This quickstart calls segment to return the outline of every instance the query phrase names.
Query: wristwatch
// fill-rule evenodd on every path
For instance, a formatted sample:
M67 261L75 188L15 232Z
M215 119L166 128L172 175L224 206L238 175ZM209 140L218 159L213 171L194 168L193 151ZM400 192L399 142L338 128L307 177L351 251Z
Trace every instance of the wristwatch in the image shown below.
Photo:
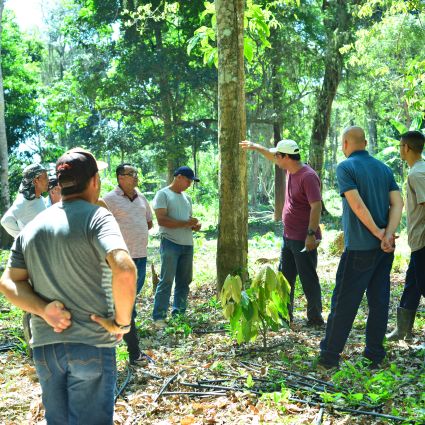
M309 228L307 231L307 235L310 236L311 236L315 235L316 231L312 229Z
M122 325L116 322L115 318L113 321L114 325L120 328L121 330L126 331L130 330L131 326L131 324L126 325Z

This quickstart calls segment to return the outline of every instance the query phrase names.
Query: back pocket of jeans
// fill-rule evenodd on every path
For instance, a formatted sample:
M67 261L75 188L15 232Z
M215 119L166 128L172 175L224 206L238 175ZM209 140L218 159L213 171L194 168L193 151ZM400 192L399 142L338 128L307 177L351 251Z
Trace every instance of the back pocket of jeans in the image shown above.
M100 349L89 345L78 344L69 349L69 346L67 347L68 363L72 375L82 380L90 380L98 378L102 375L102 359Z
M46 381L50 378L52 374L45 358L44 347L37 347L33 349L33 358L36 369L36 371L40 381Z

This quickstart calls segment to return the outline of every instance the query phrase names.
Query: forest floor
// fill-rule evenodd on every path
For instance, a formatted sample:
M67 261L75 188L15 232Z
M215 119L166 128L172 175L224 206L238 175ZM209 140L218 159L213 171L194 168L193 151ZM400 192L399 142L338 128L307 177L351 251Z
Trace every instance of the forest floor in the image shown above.
M295 319L292 328L269 333L267 350L263 349L260 341L239 346L229 336L220 306L215 297L215 239L202 236L196 240L194 275L189 302L190 306L185 319L172 322L162 332L154 331L150 319L153 298L150 269L143 290L137 301L141 348L153 359L144 366L129 369L125 345L121 344L118 349L119 388L128 382L116 402L115 424L244 424L354 424L425 423L425 380L423 339L425 328L425 313L420 311L414 324L416 337L412 342L387 343L388 356L380 369L372 371L362 363L367 303L362 303L344 352L340 371L322 371L315 368L315 361L324 329L314 329L306 326L304 297L298 281L296 294ZM14 349L0 352L0 424L43 424L43 408L41 402L41 391L32 361L23 352L22 332L20 325L22 313L0 298L0 344L14 343ZM265 263L277 268L280 245L279 229L268 226L252 229L249 243L250 273L255 274ZM324 317L328 315L336 268L340 257L331 255L336 232L328 231L319 250L319 274L323 291ZM405 243L401 237L394 262L389 329L394 325L396 307L401 293L408 256ZM406 421L357 414L343 409L355 409L406 418ZM158 239L152 238L149 258L159 270Z

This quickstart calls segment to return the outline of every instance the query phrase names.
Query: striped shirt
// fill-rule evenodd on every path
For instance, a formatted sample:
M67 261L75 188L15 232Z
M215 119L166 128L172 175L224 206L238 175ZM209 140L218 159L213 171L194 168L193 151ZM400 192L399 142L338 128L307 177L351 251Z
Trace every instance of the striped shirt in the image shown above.
M148 231L148 222L152 221L152 211L146 198L136 189L136 196L131 200L125 195L122 189L118 186L112 191L105 195L103 198L109 209L117 221L132 258L140 258L147 257Z

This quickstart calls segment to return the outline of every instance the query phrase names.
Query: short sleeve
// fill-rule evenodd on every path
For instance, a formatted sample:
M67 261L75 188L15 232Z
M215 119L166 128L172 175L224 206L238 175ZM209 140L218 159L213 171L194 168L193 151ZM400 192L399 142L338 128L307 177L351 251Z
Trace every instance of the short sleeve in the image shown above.
M162 191L158 191L154 198L153 203L153 208L156 209L163 209L163 208L167 209L168 207L167 197L165 193Z
M310 204L314 202L321 201L322 199L320 187L320 179L315 173L311 172L304 177L303 182L303 186L307 199Z
M25 269L27 268L22 248L22 235L19 235L15 240L13 244L11 249L9 258L8 260L7 267L12 268Z
M412 174L408 176L408 182L410 186L414 191L416 196L417 204L421 204L425 202L425 174L423 173L412 173Z
M106 257L108 253L116 249L121 249L128 251L127 247L122 236L118 223L110 212L100 206L94 214L90 224L90 230L93 242L102 257Z
M356 182L352 174L344 163L342 163L337 166L336 172L337 180L339 188L339 192L341 196L344 196L344 193L351 190L358 189Z
M145 203L146 209L146 221L148 222L152 221L153 217L152 210L149 204L149 203L146 198L142 195L143 202Z

